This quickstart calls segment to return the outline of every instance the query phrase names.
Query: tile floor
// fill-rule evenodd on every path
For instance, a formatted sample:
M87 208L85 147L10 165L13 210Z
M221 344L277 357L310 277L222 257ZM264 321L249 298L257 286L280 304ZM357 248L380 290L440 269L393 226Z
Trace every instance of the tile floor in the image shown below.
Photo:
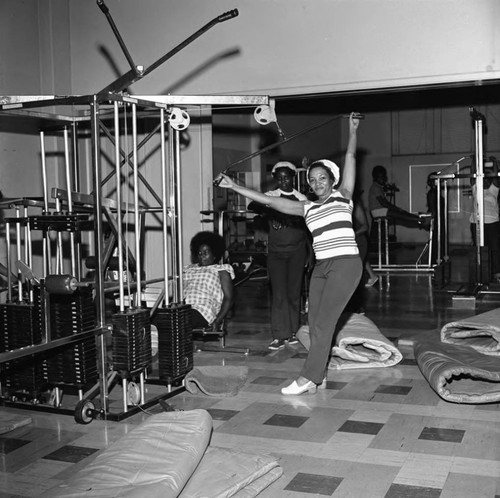
M306 354L301 344L275 352L269 351L269 295L266 280L251 280L237 288L237 304L228 326L227 351L203 351L215 348L213 342L201 344L195 355L195 365L246 365L249 369L248 383L235 397L221 398L179 392L166 401L176 409L206 408L214 420L213 445L275 455L284 469L284 475L260 494L262 498L300 497L405 498L500 498L500 404L470 405L447 403L430 388L415 362L411 345L399 347L405 359L397 366L389 368L329 371L327 388L312 395L282 397L279 390L298 374ZM77 424L72 416L7 407L0 409L33 419L30 424L0 436L0 497L36 497L59 483L94 458L97 452L122 436L151 414L162 410L155 404L144 411L118 422L95 420L87 425ZM381 283L365 291L365 312L391 341L410 340L426 330L436 330L449 321L468 317L500 306L500 297L493 293L480 294L473 308L463 308L453 303L453 283L440 287L426 274L392 275L381 278ZM147 384L148 395L162 394L166 387ZM250 354L234 353L229 350L243 346L249 349Z

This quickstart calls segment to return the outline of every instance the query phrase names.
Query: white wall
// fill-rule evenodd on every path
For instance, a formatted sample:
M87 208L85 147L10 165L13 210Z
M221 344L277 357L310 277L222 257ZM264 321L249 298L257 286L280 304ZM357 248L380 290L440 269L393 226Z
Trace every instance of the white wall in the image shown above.
M500 77L500 41L499 30L500 4L494 0L178 0L108 0L106 4L136 64L148 66L220 14L237 8L240 16L215 26L159 68L132 87L136 93L151 94L261 93L276 96L481 80ZM72 72L73 93L92 93L104 87L116 77L99 47L105 47L123 72L129 67L105 17L93 1L70 1ZM213 60L231 50L239 50L239 55Z
M233 0L107 0L107 5L136 63L148 66L219 14L237 7L240 16L216 26L131 88L134 94L268 94L273 96L406 86L422 84L466 82L500 77L498 55L500 42L496 20L500 11L500 4L494 0ZM105 17L94 1L46 0L1 0L0 8L0 95L87 94L99 91L118 76L104 54L105 50L123 74L129 67ZM41 195L41 180L37 138L0 133L0 186L7 196ZM208 208L212 173L210 123L192 124L193 145L183 153L183 176L189 178L184 196L187 234L200 229L199 210ZM369 151L366 169L361 172L365 186L369 184L369 165L381 162L387 165L396 182L412 158L393 152L392 115L381 113L364 122L362 145ZM312 157L320 150L316 143L306 141L306 155ZM238 150L243 154L259 147L259 138L252 134L248 150ZM425 150L428 160L436 160L435 155L443 150ZM254 177L259 166L254 159L249 167ZM298 130L311 121L305 116L304 121L296 123ZM286 132L292 133L291 124L280 122ZM60 182L60 173L54 172L54 182ZM237 55L220 57L236 49ZM296 146L293 155L302 155Z

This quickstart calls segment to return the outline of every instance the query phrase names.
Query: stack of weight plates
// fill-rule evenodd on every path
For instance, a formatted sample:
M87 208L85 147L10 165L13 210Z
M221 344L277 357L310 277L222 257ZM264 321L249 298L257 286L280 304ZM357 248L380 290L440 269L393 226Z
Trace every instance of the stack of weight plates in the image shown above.
M39 304L19 302L15 303L8 303L0 305L0 348L2 352L16 349L40 343L42 338L42 323ZM8 391L26 391L35 396L43 388L44 380L43 358L39 355L35 356L30 355L10 362L5 362L2 366L2 374L1 381Z
M112 339L113 359L113 369L119 372L123 378L127 378L129 375L145 369L152 363L151 333L150 312L146 309L130 309L125 311L114 314L112 319L113 327Z
M172 304L167 307L159 309L155 319L155 323L158 329L158 345L159 379L169 384L173 384L177 381L182 379L193 369L193 346L191 316L191 305L181 304Z
M97 380L97 351L95 337L90 337L51 352L46 361L47 380L51 384L61 384L74 385L81 388ZM61 294L51 294L49 300L51 335L52 339L63 338L94 329L96 322L91 290L87 288L82 288L69 295Z

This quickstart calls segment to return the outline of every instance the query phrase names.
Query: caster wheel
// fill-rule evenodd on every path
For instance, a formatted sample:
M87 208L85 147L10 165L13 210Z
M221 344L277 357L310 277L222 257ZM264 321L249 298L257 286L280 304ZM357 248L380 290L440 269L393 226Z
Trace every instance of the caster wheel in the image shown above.
M135 406L139 404L141 399L141 395L139 386L134 382L128 382L127 387L127 401L128 405L133 405Z
M95 407L93 403L89 400L82 400L77 403L75 408L75 412L74 417L76 422L82 424L88 424L94 419Z

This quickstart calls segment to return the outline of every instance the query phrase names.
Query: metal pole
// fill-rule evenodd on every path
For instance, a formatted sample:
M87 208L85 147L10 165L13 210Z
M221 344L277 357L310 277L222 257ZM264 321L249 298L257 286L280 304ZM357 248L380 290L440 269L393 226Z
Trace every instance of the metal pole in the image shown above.
M449 227L448 204L448 181L444 179L443 183L444 187L443 186L444 194L443 192L444 200L444 228L443 233L444 239L442 245L443 245L442 254L443 252L442 258L445 262L449 261Z
M119 285L119 308L120 312L124 312L124 293L123 270L123 250L122 211L121 180L120 155L120 149L119 145L120 141L119 112L118 103L116 100L114 103L114 118L115 140L115 172L117 183L117 240L118 262L119 277L118 281Z
M76 122L73 122L71 126L71 141L72 163L73 168L72 175L72 187L74 192L80 192L80 179L78 143L77 126ZM74 275L77 280L80 280L82 276L82 268L81 233L77 233L75 239L75 250L76 270Z
M42 175L43 188L44 206L44 213L48 213L48 195L47 182L46 161L45 148L44 137L44 133L42 130L40 133L40 147L41 153ZM44 231L43 236L43 276L45 277L51 271L50 254L50 241L48 232Z
M7 286L8 290L7 301L12 303L12 289L11 264L11 249L10 226L10 222L6 221L5 231L6 235L6 249L7 265L6 263L7 269Z
M163 239L163 247L164 249L163 254L164 276L164 301L167 307L169 303L168 274L168 227L167 182L166 146L165 143L166 138L165 133L165 111L162 107L160 111L160 126L161 164L162 192L162 211L163 227L162 231Z
M476 180L475 184L477 217L475 221L476 223L476 256L477 266L476 283L482 283L482 268L483 264L482 260L481 249L484 245L484 200L483 181L484 177L483 162L483 134L482 119L475 119L476 145L475 155L476 161Z
M133 174L134 196L134 215L135 241L136 277L136 281L137 285L135 303L138 308L140 306L142 287L141 281L142 277L141 251L140 244L140 227L141 225L139 211L139 191L138 172L137 129L137 104L132 104L133 150Z
M175 194L176 178L175 148L173 134L174 136L174 131L169 122L168 129L168 136L169 178L169 203L171 215L171 229L172 251L172 297L174 302L180 301L179 288L178 257L179 257L178 238L178 225L177 221L178 215L177 199Z
M176 244L177 252L177 260L178 290L178 298L183 299L183 256L182 214L181 191L181 175L180 152L180 134L178 130L171 128L171 141L173 145L175 176L175 199L176 213L175 222L177 226L176 234L177 234Z
M478 247L484 247L484 193L483 189L484 179L483 156L483 130L482 119L475 120L476 130L476 187L477 209L478 216L477 225L479 232Z
M21 230L20 221L16 221L16 254L17 260L21 260ZM22 272L18 269L17 279L18 283L18 301L22 303ZM20 214L19 207L16 207L16 217L20 219Z
M94 94L92 103L90 103L92 155L94 199L94 249L96 262L95 273L95 303L97 328L103 330L105 323L104 290L103 246L102 207L101 172L99 130L99 110L96 96ZM106 342L103 334L100 334L96 340L98 341L97 348L100 396L102 409L105 417L107 412L108 396L108 387L106 381L107 368L106 367Z
M73 188L71 171L70 164L69 150L68 131L67 127L65 127L63 132L64 136L65 167L67 195L68 211L70 215L73 211L72 188ZM73 276L77 276L76 265L75 240L75 233L70 231L70 244L71 266L71 273Z
M441 262L442 240L441 239L441 222L442 218L440 197L441 199L441 193L440 189L441 187L439 178L434 180L436 188L436 192L437 220L435 220L435 224L437 227L437 236L436 259L436 263L439 265ZM429 251L432 252L432 246Z

